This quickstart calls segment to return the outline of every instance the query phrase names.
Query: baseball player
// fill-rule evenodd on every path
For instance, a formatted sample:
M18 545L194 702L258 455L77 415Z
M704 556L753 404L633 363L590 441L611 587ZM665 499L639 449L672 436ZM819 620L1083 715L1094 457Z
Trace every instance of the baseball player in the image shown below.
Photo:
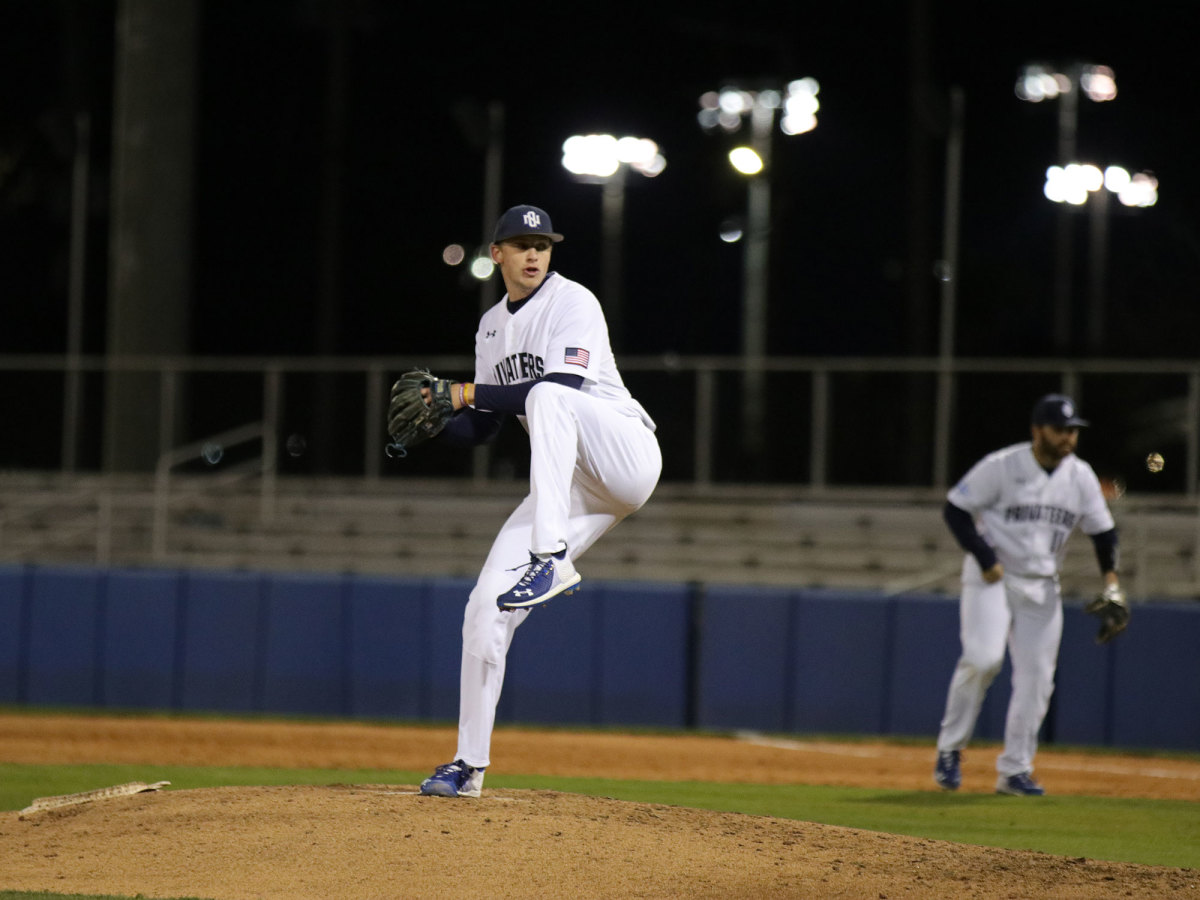
M476 363L474 382L453 385L450 392L456 413L441 433L453 441L473 445L494 436L505 416L516 415L530 438L530 492L509 517L495 539L467 603L463 627L458 744L454 762L439 767L420 787L422 794L478 798L490 757L490 744L508 651L515 631L534 607L558 595L572 593L582 580L574 564L595 540L644 504L657 484L663 464L653 421L626 388L616 366L601 305L589 289L549 269L553 245L562 240L544 209L522 204L505 211L496 224L490 251L508 293L482 316L475 339Z
M1067 540L1076 527L1092 538L1105 585L1104 595L1123 605L1117 574L1117 533L1094 469L1074 454L1080 429L1089 423L1077 415L1070 397L1053 393L1038 400L1031 415L1031 439L994 452L981 459L949 492L944 511L945 522L965 551L960 608L961 654L951 679L938 738L934 781L945 790L956 790L961 784L961 752L972 735L987 690L1001 668L1007 644L1012 670L1012 693L1006 720L1003 751L996 761L996 793L1021 796L1042 795L1045 791L1032 777L1038 734L1051 697L1062 628L1062 609L1058 576Z

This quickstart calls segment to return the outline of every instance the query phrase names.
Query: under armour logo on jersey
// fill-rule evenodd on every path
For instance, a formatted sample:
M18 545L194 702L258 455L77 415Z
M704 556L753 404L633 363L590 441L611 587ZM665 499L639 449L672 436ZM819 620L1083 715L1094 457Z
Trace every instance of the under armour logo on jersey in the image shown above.
M523 213L522 220L529 228L539 228L541 224L540 216L536 212L530 210Z
M490 339L496 336L497 332L496 330L491 330L486 332L485 339Z

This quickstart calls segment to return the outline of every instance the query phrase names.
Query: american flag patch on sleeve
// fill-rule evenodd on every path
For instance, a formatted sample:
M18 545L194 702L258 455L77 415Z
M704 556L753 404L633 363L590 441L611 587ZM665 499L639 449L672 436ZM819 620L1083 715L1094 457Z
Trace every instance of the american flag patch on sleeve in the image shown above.
M565 351L564 363L573 364L587 368L589 361L589 353L586 349L573 347L568 347Z

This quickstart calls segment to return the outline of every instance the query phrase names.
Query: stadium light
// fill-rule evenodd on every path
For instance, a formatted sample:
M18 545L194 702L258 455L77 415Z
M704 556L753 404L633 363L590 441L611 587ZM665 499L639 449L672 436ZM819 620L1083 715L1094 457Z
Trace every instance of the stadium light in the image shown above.
M740 146L730 151L729 156L730 162L735 170L744 175L756 175L764 169L764 160L752 147Z
M1123 206L1143 208L1155 205L1158 197L1158 180L1151 172L1131 173L1123 167L1112 164L1103 170L1092 164L1071 163L1047 167L1043 193L1048 199L1059 204L1077 207L1088 206L1090 215L1089 264L1089 296L1088 337L1089 349L1096 354L1102 352L1106 301L1105 276L1108 242L1108 210L1110 197L1114 195Z
M747 91L735 86L726 86L717 91L707 92L700 97L700 111L697 117L701 128L707 132L720 130L730 134L741 129L745 117L753 117L755 110L769 110L773 120L775 112L779 111L779 128L785 135L794 135L813 130L817 123L819 83L810 76L790 82L782 92L774 89Z
M562 145L562 166L581 182L602 185L602 291L610 333L615 344L619 344L622 328L622 247L626 172L632 171L648 178L655 178L665 170L666 161L657 144L648 138L626 136L619 138L609 134L571 135Z
M1017 97L1024 101L1036 104L1053 100L1057 105L1057 164L1064 169L1077 157L1077 138L1080 95L1095 103L1111 102L1118 95L1114 71L1106 65L1076 62L1063 66L1042 62L1031 62L1020 68L1014 89ZM1056 223L1054 293L1054 335L1057 349L1066 351L1074 333L1071 321L1072 267L1072 244L1070 220L1065 206L1059 212ZM1078 199L1078 187L1063 183L1062 188Z
M655 142L646 138L625 137L619 138L606 134L572 135L563 144L562 166L581 180L601 183L614 176L623 165L647 177L656 177L665 169L666 161Z
M1047 168L1043 191L1046 197L1054 202L1082 206L1091 194L1095 194L1103 189L1115 195L1121 204L1128 207L1148 207L1156 204L1158 197L1158 180L1151 172L1131 173L1121 166L1111 165L1102 172L1096 165L1071 163L1064 166L1052 166Z
M1057 98L1070 93L1078 87L1086 97L1094 102L1104 102L1116 99L1117 90L1114 71L1108 66L1089 64L1077 64L1068 68L1066 73L1055 71L1054 67L1040 63L1030 63L1022 68L1015 86L1015 93L1022 100L1036 103Z
M783 90L771 88L750 91L732 84L703 94L699 99L698 123L705 132L737 133L749 120L751 137L749 146L737 147L729 153L730 164L749 180L745 229L737 229L723 223L720 238L729 243L745 239L743 263L743 317L742 340L746 374L743 409L744 421L743 438L746 449L753 455L764 447L765 400L763 364L766 354L770 200L771 137L776 119L781 133L790 136L812 131L817 125L819 84L815 78L807 77L790 81Z

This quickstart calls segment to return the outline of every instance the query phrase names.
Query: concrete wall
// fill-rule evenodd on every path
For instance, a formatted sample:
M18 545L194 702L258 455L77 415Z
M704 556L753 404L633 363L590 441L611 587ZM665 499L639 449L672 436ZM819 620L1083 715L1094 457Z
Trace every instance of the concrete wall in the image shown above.
M453 721L457 714L461 613L470 584L466 580L178 570L0 566L0 704L290 714ZM938 596L883 597L879 594L734 586L585 581L583 592L535 611L517 633L498 719L508 722L927 736L936 733L948 679L958 652L956 601ZM1044 732L1048 742L1200 751L1200 604L1137 604L1129 631L1107 648L1094 644L1096 625L1077 605L1068 605L1056 693ZM976 736L999 738L1008 697L1007 664L985 703Z

